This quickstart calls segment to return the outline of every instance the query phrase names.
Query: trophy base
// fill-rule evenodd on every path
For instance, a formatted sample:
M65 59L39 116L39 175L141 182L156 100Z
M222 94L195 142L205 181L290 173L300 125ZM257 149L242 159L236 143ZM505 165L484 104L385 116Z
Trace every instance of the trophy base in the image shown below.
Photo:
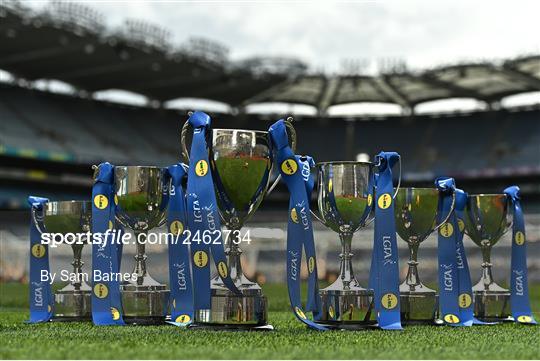
M90 321L91 319L91 296L92 294L90 290L66 290L68 291L59 290L54 295L54 312L53 321L65 322Z
M320 318L316 322L327 326L334 329L353 330L369 328L377 323L374 308L374 294L372 290L368 290L358 287L358 289L347 290L325 289L319 291L321 298L321 306L322 310Z
M403 325L416 325L420 324L431 325L436 325L441 323L438 319L439 297L435 291L423 286L423 291L400 291L400 300L401 320Z
M123 315L124 321L129 324L144 325L149 325L164 324L167 313L168 313L169 299L170 292L165 285L146 285L123 284L121 288Z
M195 319L192 327L201 329L224 330L273 330L273 326L267 324L267 299L262 293L261 288L245 289L241 289L242 296L235 295L227 289L220 287L214 287L211 291L211 309L207 310L199 310L195 315Z
M499 322L512 320L510 306L510 292L505 290L501 291L473 291L474 305L474 316L481 321L488 322Z

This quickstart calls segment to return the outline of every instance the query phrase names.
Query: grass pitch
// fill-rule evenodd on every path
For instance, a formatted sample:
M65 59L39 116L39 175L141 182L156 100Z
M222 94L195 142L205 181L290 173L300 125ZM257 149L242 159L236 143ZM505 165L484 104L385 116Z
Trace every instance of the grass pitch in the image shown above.
M129 359L371 359L540 359L540 327L507 324L461 328L426 326L411 326L401 332L376 330L319 332L310 330L297 321L289 310L286 289L284 285L266 285L265 291L270 303L269 320L277 329L272 332L226 332L182 330L173 326L94 327L89 323L52 323L32 325L23 323L28 317L27 287L17 284L0 284L0 359L94 359L98 358ZM533 310L540 311L540 285L531 289ZM536 319L540 319L540 312L535 312Z

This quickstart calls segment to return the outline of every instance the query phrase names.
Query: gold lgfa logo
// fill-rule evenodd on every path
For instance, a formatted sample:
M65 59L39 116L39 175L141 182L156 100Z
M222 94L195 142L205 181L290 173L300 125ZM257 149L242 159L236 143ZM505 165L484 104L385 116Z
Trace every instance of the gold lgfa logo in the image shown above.
M515 243L518 245L523 245L525 242L525 236L523 232L519 231L515 233Z
M286 159L286 160L282 162L281 167L282 172L287 175L291 175L295 174L298 168L298 166L295 160L291 159Z
M95 207L101 210L105 209L108 205L108 200L106 196L101 194L99 194L94 197L94 203Z
M102 299L108 296L108 289L106 285L102 283L97 283L94 287L94 293L98 298Z
M472 303L472 299L470 295L466 293L461 293L463 294L460 294L458 299L460 308L468 308Z
M113 320L119 320L120 318L120 313L117 308L111 307L111 312Z
M36 258L41 258L45 256L46 250L45 246L40 244L36 244L32 246L31 251L32 255Z
M180 323L186 323L190 322L191 319L189 315L185 314L178 316L175 320L175 322Z
M181 221L177 220L176 220L172 222L171 223L170 227L170 231L173 235L177 235L175 236L182 234L184 227Z
M378 205L380 209L386 209L390 207L392 203L392 198L390 194L386 193L384 194L382 194L378 199Z
M293 222L298 224L299 222L298 215L296 209L297 208L292 208L290 214L291 219Z
M382 306L387 309L391 309L395 308L398 304L398 301L397 296L391 293L387 293L382 296L381 301Z
M313 273L315 266L315 261L314 257L310 257L308 261L308 269L309 273Z
M453 235L453 225L447 222L443 224L443 225L440 229L440 233L443 237L447 238Z
M220 262L219 262L217 267L219 275L223 278L226 278L228 274L228 268L224 261Z
M193 257L194 262L197 267L201 268L206 266L208 262L208 256L206 252L204 251L196 251Z
M208 164L205 160L201 160L197 162L195 168L195 173L198 175L196 176L201 176L201 177L206 175L208 171Z

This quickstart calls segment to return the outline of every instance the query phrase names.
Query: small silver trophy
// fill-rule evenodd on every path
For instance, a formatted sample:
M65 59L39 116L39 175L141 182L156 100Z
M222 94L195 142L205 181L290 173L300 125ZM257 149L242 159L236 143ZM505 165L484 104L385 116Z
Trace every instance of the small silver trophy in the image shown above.
M125 322L139 324L148 324L163 323L168 312L169 296L170 291L167 286L156 281L147 273L147 257L145 249L145 242L141 242L140 235L148 233L151 229L164 225L166 218L166 199L163 195L165 185L163 183L163 170L157 167L143 166L116 166L114 171L115 179L116 195L118 203L116 214L117 221L124 226L133 230L136 238L136 245L135 266L132 273L137 275L136 281L124 282L121 286L123 314Z
M431 233L441 227L446 221L437 224L439 200L439 190L435 188L400 188L397 194L395 205L396 230L400 237L408 244L409 250L408 272L405 280L400 286L400 306L402 323L407 324L438 323L438 295L436 291L427 287L421 282L418 272L418 263L417 259L419 246ZM453 210L455 202L451 205Z
M219 276L214 276L211 281L211 310L199 310L195 317L195 324L199 326L218 328L244 328L273 329L267 322L267 300L258 284L249 280L242 271L240 241L239 236L244 237L239 231L257 209L267 193L273 168L273 156L271 151L268 131L261 131L234 129L213 129L211 134L210 155L209 159L220 216L225 226L230 232L227 240L223 236L231 279L242 293L241 297L234 295L223 283ZM190 162L187 142L188 122L183 125L181 137L182 143L182 153L185 161ZM293 149L296 145L296 134L289 118L286 122ZM278 183L277 179L270 190Z
M353 234L360 228L365 226L372 211L373 195L373 186L372 182L374 164L369 162L357 162L339 161L319 163L316 165L318 177L318 206L321 217L313 214L322 224L338 233L341 243L340 266L340 274L334 283L320 291L322 306L322 312L319 322L338 328L351 329L363 328L377 323L373 300L374 296L373 290L363 288L356 279L353 271L351 246Z
M483 260L481 280L473 287L474 309L475 317L483 321L501 321L508 320L511 314L510 305L510 291L500 286L492 278L492 266L490 258L492 248L511 226L509 207L509 197L505 194L477 194L468 196L465 219L465 233L481 248Z
M70 276L70 282L64 287L54 293L54 308L53 320L58 321L89 321L91 318L91 288L85 281L85 277L82 270L83 264L81 260L83 245L89 241L84 235L80 240L74 239L71 245L73 252L73 270ZM92 206L90 201L59 201L45 203L42 220L32 211L32 215L33 221L40 233L57 233L65 236L67 233L78 234L90 232Z

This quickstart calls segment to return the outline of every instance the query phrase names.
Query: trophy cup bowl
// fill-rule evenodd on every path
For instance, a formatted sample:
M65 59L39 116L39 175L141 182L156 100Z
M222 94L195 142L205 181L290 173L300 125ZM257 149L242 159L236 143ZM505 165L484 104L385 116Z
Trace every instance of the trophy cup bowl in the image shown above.
M243 296L236 296L226 287L219 276L214 276L211 281L211 310L200 310L195 316L195 325L213 328L252 329L273 329L267 322L267 300L258 284L249 280L242 271L240 242L242 236L240 230L257 209L267 193L273 168L273 158L268 131L232 129L212 129L209 160L219 212L224 226L230 231L228 239L223 238L231 278ZM185 122L182 131L182 148L184 159L189 160L186 137L189 122ZM296 147L296 134L289 119L285 123L292 141L292 149ZM276 179L274 185L280 180Z
M408 272L405 280L400 286L400 297L401 319L404 324L410 324L435 323L438 316L438 296L437 292L423 285L420 280L417 267L418 263L417 258L419 245L435 230L440 227L436 225L439 200L439 190L435 188L400 188L395 199L395 208L396 230L400 237L408 244L409 250Z
M483 258L481 279L473 288L474 310L475 317L484 321L497 321L506 320L511 316L510 303L510 291L500 286L492 278L492 265L490 259L491 249L511 226L509 207L509 197L505 194L478 194L468 196L465 219L465 231L475 244L481 248Z
M145 242L140 242L139 237L154 228L163 225L166 219L166 199L163 195L165 185L163 183L163 170L157 167L145 166L116 166L114 171L117 203L116 219L122 225L133 230L136 238L136 246L135 265L133 273L137 275L137 281L123 282L121 286L123 314L125 322L140 324L150 324L163 323L168 310L170 292L167 286L156 281L147 273L147 257L145 251Z
M373 290L363 288L355 278L352 266L352 258L351 245L354 232L368 223L368 218L372 211L373 173L374 164L369 162L336 161L338 162L325 162L316 164L318 183L318 206L321 218L314 216L326 226L339 234L342 250L340 256L340 275L335 282L320 291L322 306L321 318L319 322L341 328L348 328L352 329L363 328L376 323L376 317L373 300L374 296Z
M91 288L85 281L85 277L82 271L83 262L81 260L82 251L84 244L76 242L71 245L73 252L73 271L70 275L70 282L64 287L54 293L54 315L53 320L58 321L85 321L91 319ZM45 203L43 213L43 218L41 222L38 221L37 215L33 214L33 220L41 232L56 233L64 235L90 232L92 206L90 201L58 201ZM89 242L86 238L80 240L85 243ZM43 229L39 225L43 224Z

